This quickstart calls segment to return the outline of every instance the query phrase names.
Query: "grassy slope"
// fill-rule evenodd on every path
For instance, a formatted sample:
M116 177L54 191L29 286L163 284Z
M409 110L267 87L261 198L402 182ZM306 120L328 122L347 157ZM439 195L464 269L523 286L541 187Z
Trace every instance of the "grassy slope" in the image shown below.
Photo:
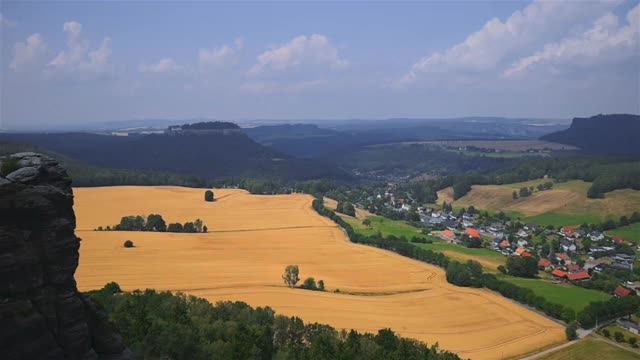
M590 338L586 338L573 345L567 347L560 350L538 358L538 360L574 360L587 359L610 360L631 360L640 359L640 355L631 352L614 346L602 341L597 340Z
M591 302L607 300L610 296L602 292L586 289L576 286L564 284L556 284L540 279L530 279L518 278L507 276L501 276L502 279L523 287L533 290L537 295L542 296L549 301L571 307L577 312L581 310Z
M384 235L404 236L408 239L414 236L427 238L435 242L432 244L416 244L419 246L426 249L443 252L448 255L459 260L465 261L471 259L477 260L488 269L494 271L498 265L504 265L506 260L504 256L492 250L482 248L478 249L467 248L459 245L446 243L437 238L423 234L416 228L403 222L380 217L368 217L372 224L368 227L363 225L361 221L348 216L340 215L362 235L375 235L379 231Z
M630 240L640 241L640 223L636 223L631 225L630 225L612 230L606 232L607 235L619 235L624 237L625 239Z
M468 194L453 202L454 207L467 207L471 205L483 210L494 211L503 211L521 218L521 220L534 222L544 225L576 225L586 222L590 223L599 222L609 217L618 217L622 215L629 215L640 207L640 191L628 189L618 190L607 193L604 199L589 199L585 196L591 183L578 180L555 184L553 189L535 193L529 197L516 199L512 199L512 193L522 187L535 186L550 179L538 179L530 181L512 184L473 186L473 190ZM438 202L446 201L451 203L453 191L450 187L438 192Z

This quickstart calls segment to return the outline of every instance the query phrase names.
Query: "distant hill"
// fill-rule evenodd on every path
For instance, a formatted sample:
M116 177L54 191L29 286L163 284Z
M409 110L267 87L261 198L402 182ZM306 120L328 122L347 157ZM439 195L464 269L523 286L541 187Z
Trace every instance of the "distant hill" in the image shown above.
M294 124L266 125L242 129L242 131L256 141L293 156L309 158L332 158L354 151L358 151L361 146L416 141L446 140L489 139L534 139L546 134L567 128L567 123L560 120L515 119L478 117L473 118L439 119L407 119L365 120L326 120Z
M545 135L540 138L543 140L571 145L581 148L584 153L599 155L630 156L640 156L640 142L639 138L640 130L640 115L620 114L614 114L610 115L599 115L588 118L574 118L570 128L565 130Z
M227 177L246 177L275 178L297 180L320 178L343 179L348 177L344 172L325 162L317 160L298 159L257 143L238 130L229 132L204 130L198 135L193 131L184 134L176 133L127 136L112 136L83 133L48 134L13 134L3 136L12 140L30 143L95 166L115 168L155 170L194 175L207 179Z

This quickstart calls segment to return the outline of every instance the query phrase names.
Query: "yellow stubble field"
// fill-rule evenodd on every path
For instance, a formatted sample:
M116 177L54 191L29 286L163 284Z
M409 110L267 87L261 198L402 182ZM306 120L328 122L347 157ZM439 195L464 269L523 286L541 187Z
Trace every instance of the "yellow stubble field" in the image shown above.
M350 243L332 221L316 214L310 207L312 198L307 195L256 196L240 190L214 189L218 201L211 203L204 202L204 190L176 187L124 187L74 188L77 235L81 237L80 262L76 277L80 290L96 289L111 281L117 281L124 290L151 288L178 291L206 298L212 302L223 300L245 301L253 306L270 306L279 313L302 318L306 322L328 323L334 327L374 332L382 328L391 328L403 336L415 338L431 344L437 342L441 347L472 359L512 358L564 341L564 329L554 322L487 290L456 287L447 283L440 268L371 247ZM211 231L206 234L153 233L147 232L96 232L95 227L117 224L124 215L146 215L159 212L167 222L187 222L200 217ZM280 278L287 264L299 264L301 278L324 279L328 293L286 288ZM128 238L136 244L135 248L125 249L122 245Z

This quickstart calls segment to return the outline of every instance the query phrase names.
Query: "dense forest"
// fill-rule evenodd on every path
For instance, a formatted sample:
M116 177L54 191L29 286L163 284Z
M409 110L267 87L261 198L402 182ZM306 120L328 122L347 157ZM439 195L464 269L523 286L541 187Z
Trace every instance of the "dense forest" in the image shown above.
M429 346L416 340L400 337L390 329L381 329L375 334L344 330L338 331L331 326L315 323L304 323L300 318L278 315L269 307L253 308L243 302L219 302L214 305L203 299L185 295L150 290L122 293L117 283L110 283L100 290L92 291L87 294L104 305L110 319L123 335L130 349L140 358L171 359L275 359L344 360L357 359L458 360L458 355L438 349L437 344Z
M129 185L168 185L194 187L206 187L207 183L205 180L193 175L172 173L163 171L156 171L136 169L128 169L108 168L93 166L57 153L26 143L13 142L0 139L0 156L4 156L21 152L36 152L44 154L56 159L63 165L72 179L73 186L82 187Z
M279 152L273 149L257 143L238 131L228 133L206 132L200 135L188 134L171 136L162 134L119 136L100 135L85 133L41 134L11 134L1 136L6 140L33 144L43 149L49 150L94 166L109 168L140 169L187 174L207 179L235 176L295 180L302 180L318 178L349 179L348 174L325 161L312 159L300 159Z

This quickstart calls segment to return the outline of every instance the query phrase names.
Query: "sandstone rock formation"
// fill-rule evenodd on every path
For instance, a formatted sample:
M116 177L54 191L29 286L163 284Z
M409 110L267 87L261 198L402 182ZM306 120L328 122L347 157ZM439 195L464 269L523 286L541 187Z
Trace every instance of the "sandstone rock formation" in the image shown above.
M107 320L101 306L77 290L74 273L78 265L80 240L74 235L75 221L71 180L64 169L54 159L35 153L19 153L0 159L0 359L132 359L133 355L125 345L122 338Z

